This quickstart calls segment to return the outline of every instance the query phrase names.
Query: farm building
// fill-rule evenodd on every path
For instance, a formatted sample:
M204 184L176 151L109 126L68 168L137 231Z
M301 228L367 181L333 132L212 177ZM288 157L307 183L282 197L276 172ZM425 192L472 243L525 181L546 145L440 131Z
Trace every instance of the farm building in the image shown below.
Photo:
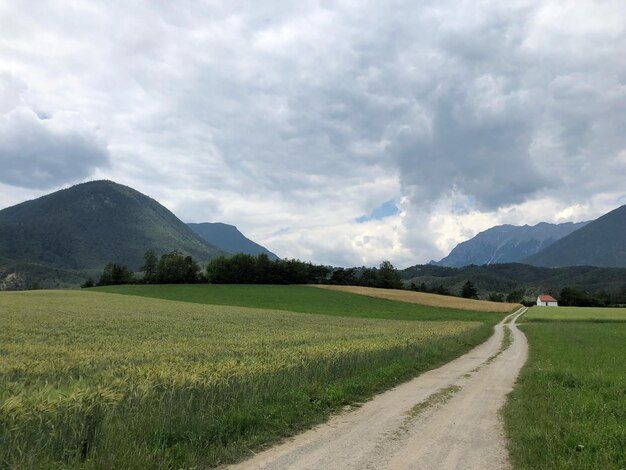
M557 307L558 305L557 299L556 299L549 295L545 294L540 294L537 299L537 306L550 306Z

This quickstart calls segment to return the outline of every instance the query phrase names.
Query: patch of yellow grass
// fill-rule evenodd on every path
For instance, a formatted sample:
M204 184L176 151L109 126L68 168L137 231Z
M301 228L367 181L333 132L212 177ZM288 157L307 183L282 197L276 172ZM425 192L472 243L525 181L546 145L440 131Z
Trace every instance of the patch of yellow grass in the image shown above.
M315 287L379 298L409 303L413 303L428 306L474 311L505 313L514 312L523 306L519 304L502 303L471 299L405 290L387 289L353 286L323 285L315 285Z

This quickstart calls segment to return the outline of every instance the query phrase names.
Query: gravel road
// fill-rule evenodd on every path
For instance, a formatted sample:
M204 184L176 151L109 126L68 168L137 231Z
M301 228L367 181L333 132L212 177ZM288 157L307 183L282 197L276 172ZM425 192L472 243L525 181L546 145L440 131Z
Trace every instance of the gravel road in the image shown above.
M228 468L237 469L505 469L510 468L503 428L499 413L527 356L527 341L514 322L526 309L522 309L511 316L513 321L496 325L494 334L489 340L457 359L377 396L360 407L347 410L333 417L327 422L256 455L253 458ZM513 343L503 342L506 328L511 330L507 337Z

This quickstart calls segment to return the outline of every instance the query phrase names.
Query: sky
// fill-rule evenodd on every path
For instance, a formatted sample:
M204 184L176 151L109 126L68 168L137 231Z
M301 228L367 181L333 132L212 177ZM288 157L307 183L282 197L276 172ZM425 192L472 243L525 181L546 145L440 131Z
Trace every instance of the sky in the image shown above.
M283 257L341 266L379 265L385 259L400 268L444 257L457 244L494 225L590 220L626 203L626 3L622 0L574 1L400 1L168 1L164 0L119 2L92 1L0 0L0 209L88 180L109 179L132 187L158 200L185 222L222 222L236 225L247 236Z

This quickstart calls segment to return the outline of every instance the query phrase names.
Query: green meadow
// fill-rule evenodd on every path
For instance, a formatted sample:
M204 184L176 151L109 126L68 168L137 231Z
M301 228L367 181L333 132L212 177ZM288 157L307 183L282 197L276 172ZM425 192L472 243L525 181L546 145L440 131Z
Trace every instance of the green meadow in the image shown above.
M625 309L565 308L550 308L532 307L521 321L529 321L520 326L529 341L529 358L505 407L504 414L509 440L509 448L515 468L524 469L611 469L620 470L626 468L626 336Z
M527 321L575 321L598 322L617 322L621 321L626 322L626 308L610 308L588 307L583 308L579 307L538 307L540 306L529 309L524 318Z
M130 285L101 287L90 289L94 291L215 305L224 305L281 310L337 316L374 318L404 320L456 320L489 322L494 324L504 318L505 314L494 313L490 314L447 308L426 306L370 297L361 295L320 289L314 287L290 285L235 285L190 284L186 285Z
M149 286L144 293L194 301L187 302L93 291L41 291L0 293L0 468L181 468L210 467L238 460L267 445L327 419L329 414L347 405L364 401L377 393L461 355L491 335L493 326L503 315L436 309L302 287L234 286ZM110 288L115 292L138 293L130 288Z

